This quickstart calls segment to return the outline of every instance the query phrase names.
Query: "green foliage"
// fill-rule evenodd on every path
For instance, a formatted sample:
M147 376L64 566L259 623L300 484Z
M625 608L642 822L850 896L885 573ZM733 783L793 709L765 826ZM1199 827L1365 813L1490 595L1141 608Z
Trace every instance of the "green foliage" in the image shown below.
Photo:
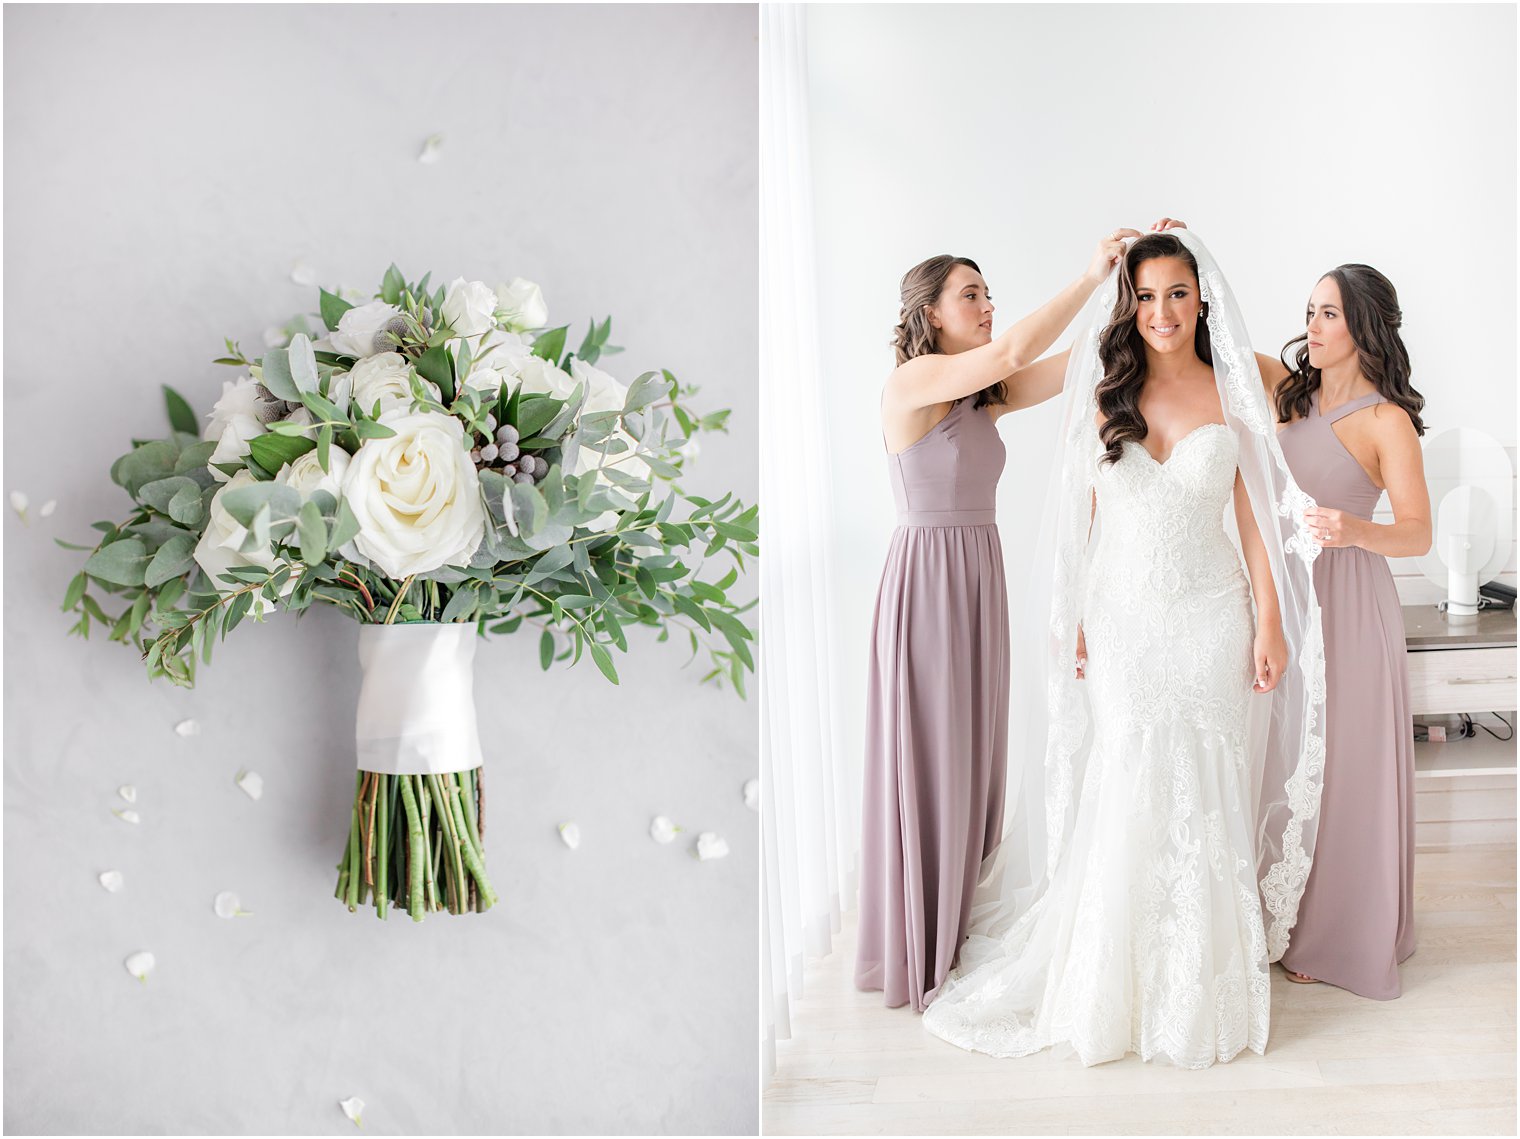
M261 380L273 395L308 409L312 424L278 423L252 440L245 460L217 465L227 477L246 469L255 481L221 493L220 504L244 530L243 552L275 560L275 568L239 565L212 582L193 557L221 484L207 467L217 443L201 440L191 403L165 385L169 437L139 442L111 466L111 477L132 498L132 511L120 522L97 522L98 541L83 566L66 584L63 609L77 617L72 631L86 638L95 627L141 651L149 675L189 687L227 632L276 608L297 613L317 603L337 606L361 622L394 620L474 623L483 635L537 630L542 667L589 658L609 683L619 683L617 654L630 652L630 631L642 626L664 642L674 634L708 664L703 679L745 693L745 674L754 670L753 600L735 593L758 552L758 511L728 494L709 500L681 487L682 443L697 433L726 430L727 410L698 414L683 402L696 392L663 369L640 374L618 409L586 413L583 384L566 398L523 392L517 383L485 395L463 383L473 364L468 344L449 352L441 319L442 287L429 292L429 276L410 284L392 264L377 295L401 311L408 327L395 346L438 394L413 381L414 407L456 416L477 441L493 433L486 416L517 428L519 449L550 464L546 477L523 485L486 466L479 475L488 520L484 540L472 560L397 583L358 557L352 546L360 527L349 503L321 490L307 497L272 480L282 467L312 449L329 472L334 446L355 453L366 441L396 434L375 420L375 409L340 406L331 396L334 375L352 364L341 354L315 351L302 322L292 321L290 346L264 352ZM609 319L591 322L574 356L590 364L613 353ZM568 369L565 326L540 333L533 353ZM352 305L323 290L319 309L329 330ZM221 363L252 366L230 339Z

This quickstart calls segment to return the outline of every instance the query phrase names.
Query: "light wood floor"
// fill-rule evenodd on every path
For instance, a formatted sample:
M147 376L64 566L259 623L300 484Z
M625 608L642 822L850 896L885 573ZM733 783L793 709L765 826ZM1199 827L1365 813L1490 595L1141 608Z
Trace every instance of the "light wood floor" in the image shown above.
M1048 1052L1008 1061L962 1051L929 1035L909 1010L883 1008L879 994L858 993L851 984L855 940L852 922L829 957L810 964L792 1025L793 1038L777 1043L778 1070L763 1096L763 1134L1516 1134L1516 851L1511 848L1419 852L1416 863L1417 953L1402 966L1403 997L1391 1002L1366 1000L1327 985L1294 986L1274 967L1271 1035L1265 1057L1250 1053L1200 1072L1141 1062L1134 1056L1092 1068Z

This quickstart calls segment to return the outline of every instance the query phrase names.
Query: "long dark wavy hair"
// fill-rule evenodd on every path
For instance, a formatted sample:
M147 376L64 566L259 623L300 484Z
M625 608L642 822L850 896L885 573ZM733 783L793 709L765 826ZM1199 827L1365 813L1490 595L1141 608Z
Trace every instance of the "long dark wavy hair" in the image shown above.
M1411 362L1400 334L1402 315L1394 285L1381 272L1366 264L1352 263L1338 266L1321 277L1335 279L1340 292L1342 315L1358 353L1360 370L1383 398L1406 410L1418 435L1426 431L1420 414L1425 398L1411 386ZM1308 416L1313 395L1320 389L1321 371L1310 365L1306 331L1285 344L1279 356L1290 373L1276 389L1277 418L1284 423ZM1295 345L1300 345L1291 363L1288 355Z
M979 266L972 259L942 254L928 259L913 267L903 276L900 286L900 317L894 331L893 344L898 365L921 355L940 352L935 331L924 308L937 303L950 274L957 265L967 266L980 274ZM994 403L1006 403L1006 385L1000 380L976 393L974 407L979 409Z
M1135 320L1139 305L1134 279L1138 267L1148 259L1177 258L1189 265L1196 286L1198 273L1195 257L1176 236L1159 232L1138 239L1129 247L1119 272L1118 296L1109 321L1099 336L1099 354L1104 374L1095 391L1097 408L1106 419L1099 432L1106 449L1101 461L1110 464L1120 459L1124 442L1144 440L1149 430L1139 408L1139 398L1145 378L1145 344ZM1206 317L1198 318L1193 346L1199 359L1212 366L1212 355Z

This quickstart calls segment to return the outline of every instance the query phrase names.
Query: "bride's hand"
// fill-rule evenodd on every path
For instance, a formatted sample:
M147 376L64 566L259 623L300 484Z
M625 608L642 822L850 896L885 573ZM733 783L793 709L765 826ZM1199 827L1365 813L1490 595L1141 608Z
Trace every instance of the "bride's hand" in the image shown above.
M1123 256L1125 252L1124 237L1137 238L1142 236L1139 231L1127 228L1121 228L1115 230L1099 242L1097 249L1084 275L1090 281L1101 283L1107 276L1110 270Z
M1087 661L1087 653L1085 645L1085 637L1081 626L1079 626L1076 650L1076 670L1075 677L1079 680L1085 679L1085 669Z
M1165 232L1166 230L1180 228L1187 228L1185 223L1179 219L1175 219L1167 217L1163 217L1150 227L1153 232Z
M1258 626L1253 648L1255 676L1254 690L1259 693L1271 692L1277 686L1287 665L1288 652L1280 623L1273 621Z

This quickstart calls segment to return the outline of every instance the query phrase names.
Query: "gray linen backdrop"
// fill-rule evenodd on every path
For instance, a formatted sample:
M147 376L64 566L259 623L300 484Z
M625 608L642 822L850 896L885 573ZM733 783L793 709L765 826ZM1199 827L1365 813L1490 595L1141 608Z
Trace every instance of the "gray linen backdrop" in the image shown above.
M316 292L291 282L293 263L308 262L322 284L373 289L391 259L410 275L540 281L555 324L611 313L621 379L660 365L703 387L700 404L734 408L732 435L708 438L689 484L755 496L756 16L753 7L17 6L5 10L4 489L31 497L30 526L7 508L4 521L5 1130L18 1133L355 1133L337 1101L361 1096L366 1133L753 1132L756 1127L756 821L740 791L755 771L755 704L701 685L681 646L638 637L615 689L590 664L542 675L531 636L482 644L475 683L487 760L487 853L502 904L488 915L410 922L348 914L331 896L353 788L356 628L331 610L237 629L193 692L148 682L130 649L68 637L58 602L80 559L52 539L87 540L92 520L121 517L128 500L106 473L132 437L164 432L159 383L171 382L204 414L233 370L209 364L227 334L256 354L265 328L310 305ZM720 832L733 853L701 863L690 852L699 830ZM211 909L217 891L234 889L254 916L222 920ZM140 826L113 818L119 784L136 785ZM139 985L121 963L139 948L157 955L157 972ZM656 813L688 829L667 847L647 835ZM255 803L233 784L242 767L262 774L266 793ZM417 162L424 138L445 135L437 163ZM555 828L573 818L585 837L571 852ZM126 890L107 894L96 874L122 870ZM181 739L173 725L189 717L202 734Z

